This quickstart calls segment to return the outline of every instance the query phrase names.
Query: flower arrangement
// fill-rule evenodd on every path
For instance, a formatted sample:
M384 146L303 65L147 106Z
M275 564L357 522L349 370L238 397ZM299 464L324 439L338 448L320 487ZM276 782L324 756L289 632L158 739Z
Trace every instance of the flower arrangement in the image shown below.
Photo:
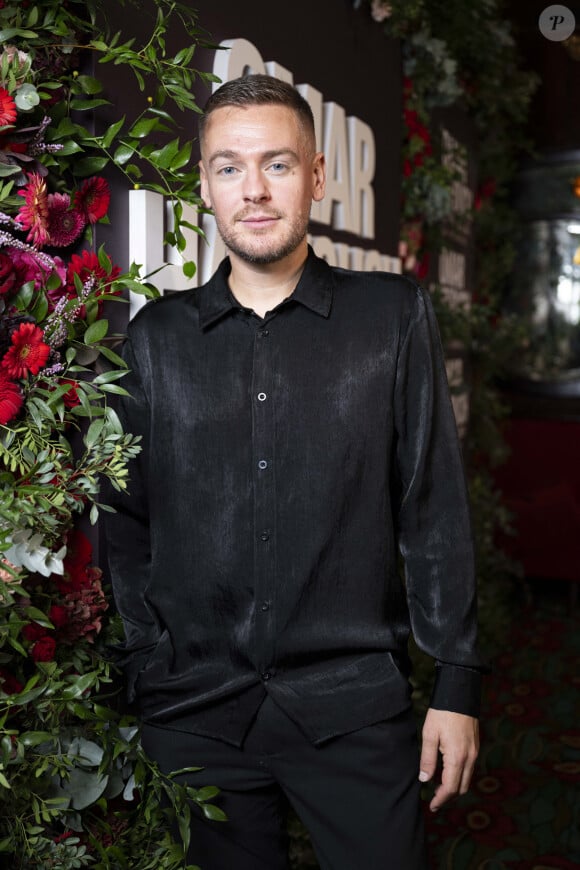
M171 117L163 106L169 98L180 108L193 108L191 59L197 36L194 14L171 0L156 0L157 17L149 45L139 48L98 26L99 2L42 0L3 5L0 44L0 861L9 854L13 868L132 867L141 869L182 867L192 800L213 820L224 816L211 802L218 789L182 787L160 773L141 753L136 722L116 709L117 675L106 654L107 645L118 639L120 627L109 607L100 568L95 564L91 526L108 506L101 502L102 482L121 490L127 486L127 462L139 452L139 439L123 431L111 400L123 392L124 363L115 350L120 337L110 332L108 309L124 302L127 288L150 295L154 292L135 264L124 274L102 247L95 251L94 228L107 221L111 196L106 172L122 172L128 180L171 195L176 211L172 240L182 251L182 201L196 203L197 170L188 166L191 148L174 138L162 145L148 140L171 130ZM118 119L100 135L82 124L82 116L109 104L86 56L133 69L140 87L154 79L156 88L133 119ZM163 36L169 16L177 16L185 30L187 46L176 58L166 57ZM170 831L172 813L181 819L182 843L175 843ZM195 265L184 263L189 275Z

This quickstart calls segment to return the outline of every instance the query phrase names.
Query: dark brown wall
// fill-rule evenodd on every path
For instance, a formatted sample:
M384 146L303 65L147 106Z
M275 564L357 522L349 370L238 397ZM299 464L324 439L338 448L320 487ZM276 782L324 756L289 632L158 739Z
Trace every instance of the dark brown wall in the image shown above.
M553 42L543 37L538 27L538 19L542 11L551 4L545 0L509 0L505 7L513 21L516 38L525 65L539 75L540 83L532 102L529 126L530 136L541 151L574 150L580 148L580 60L573 60L562 42ZM565 2L566 6L574 13L576 20L576 35L580 37L580 4Z

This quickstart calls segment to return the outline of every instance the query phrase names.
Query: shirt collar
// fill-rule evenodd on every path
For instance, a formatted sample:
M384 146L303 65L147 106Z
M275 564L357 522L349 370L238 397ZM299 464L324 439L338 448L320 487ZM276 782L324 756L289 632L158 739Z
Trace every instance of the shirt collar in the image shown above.
M331 269L325 261L317 256L309 245L307 259L300 279L290 299L325 317L329 316L332 302L334 278ZM208 283L199 289L199 324L201 329L205 329L232 310L238 307L229 287L228 280L231 269L230 259L226 257L222 262Z

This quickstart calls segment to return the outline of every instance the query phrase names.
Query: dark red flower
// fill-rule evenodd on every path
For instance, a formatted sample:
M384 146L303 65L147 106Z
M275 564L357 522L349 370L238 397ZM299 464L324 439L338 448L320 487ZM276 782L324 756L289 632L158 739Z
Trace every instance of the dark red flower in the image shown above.
M22 691L23 686L10 672L3 668L0 668L0 688L6 695L16 694Z
M20 410L23 404L23 397L19 385L10 379L5 372L0 370L0 424L5 425L11 421Z
M416 131L421 125L420 122L418 113L414 110L409 109L405 108L403 111L403 118L405 126L412 132Z
M56 629L60 628L66 625L68 617L67 616L67 609L61 605L53 604L49 611L49 618Z
M17 287L17 277L11 258L4 253L0 251L0 296L7 296Z
M74 588L78 589L87 583L86 573L92 558L92 545L84 533L76 529L68 534L66 542L67 552L64 561L64 576L57 575L53 578L58 588L64 595Z
M85 216L78 208L71 208L70 196L66 194L55 193L48 196L48 232L50 245L57 247L67 247L79 238L86 224Z
M50 346L43 342L44 333L41 328L30 322L25 322L20 324L19 328L13 332L11 338L12 346L5 354L0 365L13 378L24 378L29 372L35 376L47 362L50 352Z
M77 407L80 403L80 399L78 395L78 388L79 386L78 382L70 379L60 379L59 384L60 385L70 384L69 388L63 396L63 400L65 407L70 408Z
M48 662L53 660L56 647L56 642L54 638L46 634L35 643L31 650L31 656L35 662Z
M405 159L403 165L403 174L405 177L409 177L412 175L413 171L413 166L410 160L409 159Z
M23 627L22 631L22 635L24 639L30 642L35 642L46 636L46 628L35 622L31 622Z
M106 215L110 201L110 192L108 184L104 178L100 177L95 177L87 179L76 193L74 199L74 207L82 213L87 221L93 224Z
M0 87L0 127L13 125L17 117L17 113L15 101L6 89Z
M428 253L425 253L418 262L415 269L415 273L418 279L422 280L426 278L428 274L430 265L430 258Z

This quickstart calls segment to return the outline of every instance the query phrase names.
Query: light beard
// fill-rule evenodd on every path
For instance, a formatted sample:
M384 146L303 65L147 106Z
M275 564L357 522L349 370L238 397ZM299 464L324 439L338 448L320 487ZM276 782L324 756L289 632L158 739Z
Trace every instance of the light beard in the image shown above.
M309 217L303 218L299 215L290 226L288 235L276 243L271 243L271 247L265 249L259 244L253 243L252 239L243 239L232 229L226 226L216 217L217 228L224 243L230 252L245 262L257 265L266 265L278 262L293 253L303 241L307 233Z

